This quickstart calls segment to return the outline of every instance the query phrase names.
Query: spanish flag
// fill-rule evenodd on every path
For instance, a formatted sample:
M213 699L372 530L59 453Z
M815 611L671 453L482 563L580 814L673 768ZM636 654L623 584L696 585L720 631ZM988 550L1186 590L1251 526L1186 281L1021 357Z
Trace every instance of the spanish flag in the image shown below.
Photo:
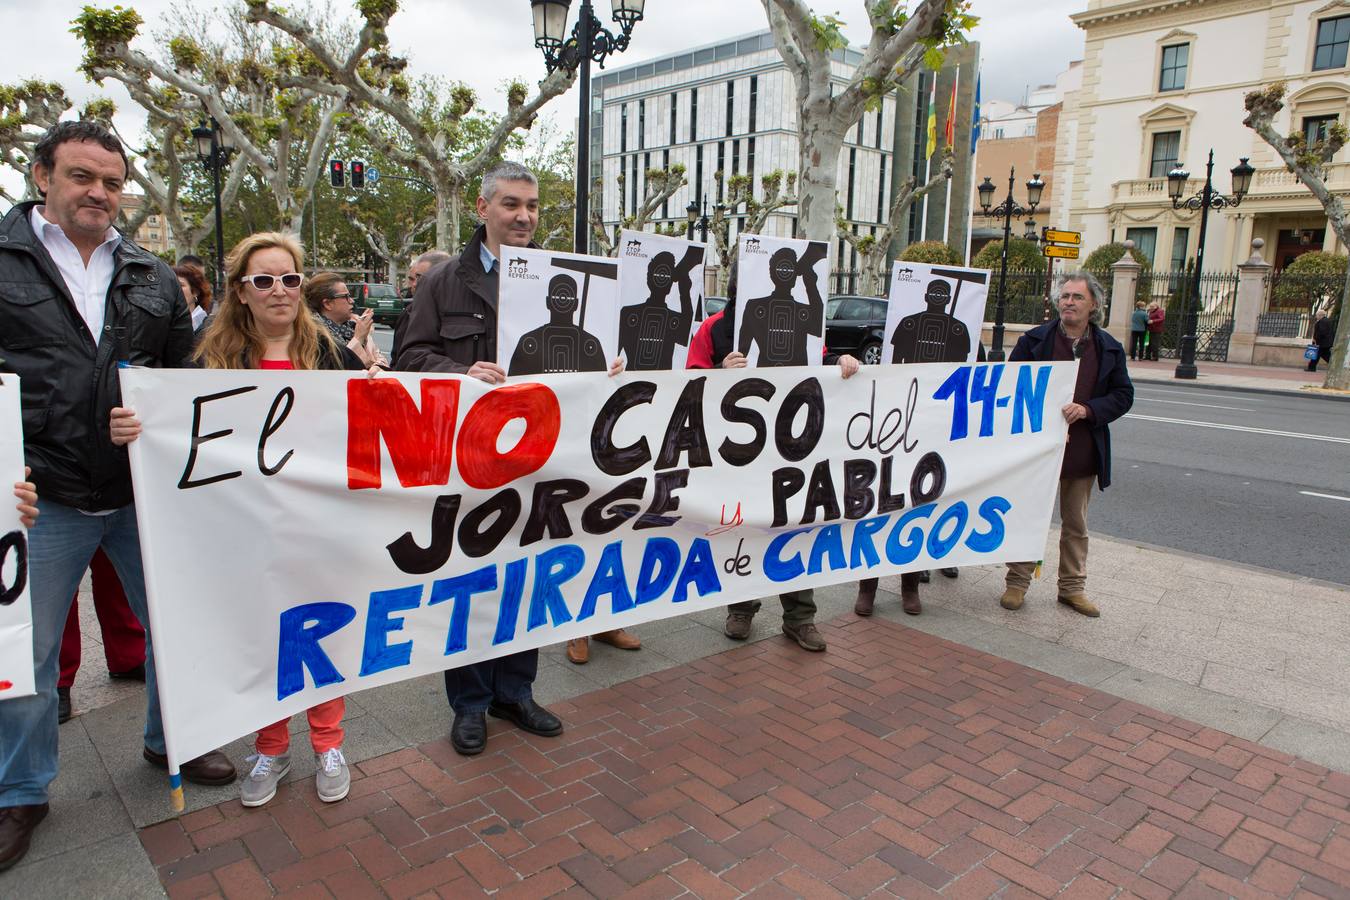
M926 148L925 158L931 157L937 150L937 136L936 113L936 71L932 75L932 89L928 98Z
M956 114L957 92L957 84L954 79L952 86L947 116L945 126L945 147L950 150L954 149L954 130Z

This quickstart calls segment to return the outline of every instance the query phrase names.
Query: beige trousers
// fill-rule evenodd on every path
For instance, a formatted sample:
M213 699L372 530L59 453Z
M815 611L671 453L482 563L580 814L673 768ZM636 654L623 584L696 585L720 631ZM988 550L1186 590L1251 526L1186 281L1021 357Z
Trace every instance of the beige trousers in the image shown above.
M1068 597L1084 594L1087 571L1088 541L1087 512L1096 476L1064 478L1059 483L1061 526L1059 548L1058 597ZM1028 591L1036 562L1008 563L1006 587Z

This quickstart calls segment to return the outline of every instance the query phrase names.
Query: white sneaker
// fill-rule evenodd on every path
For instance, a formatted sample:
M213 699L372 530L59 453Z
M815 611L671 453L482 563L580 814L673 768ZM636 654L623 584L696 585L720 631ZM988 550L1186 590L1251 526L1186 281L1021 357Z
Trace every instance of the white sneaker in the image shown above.
M316 787L319 798L324 802L330 803L344 799L348 794L350 787L350 775L348 766L340 748L335 748L317 755L316 778Z
M290 755L269 756L262 753L247 757L246 762L255 762L252 770L241 782L241 804L246 807L256 807L264 805L274 797L280 780L290 769Z

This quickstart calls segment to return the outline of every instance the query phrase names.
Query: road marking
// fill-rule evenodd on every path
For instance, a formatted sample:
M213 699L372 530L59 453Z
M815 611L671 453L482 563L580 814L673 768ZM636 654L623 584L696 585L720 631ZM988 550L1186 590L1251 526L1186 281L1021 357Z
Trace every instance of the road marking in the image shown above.
M1299 493L1303 495L1327 499L1339 500L1343 501L1350 502L1350 497L1339 496L1308 491L1300 491Z
M1197 406L1212 409L1239 411L1256 411L1255 409L1223 406L1205 403L1199 403L1183 401L1167 400L1142 396L1138 398L1147 402Z
M1202 387L1198 387L1190 390L1175 390L1156 388L1144 382L1138 382L1135 387L1143 387L1147 390L1170 394L1188 396L1194 396L1199 391L1204 391L1208 389ZM1255 402L1262 403L1269 402L1265 399L1254 397L1244 397L1242 402ZM1211 392L1223 394L1227 392L1214 391L1213 389L1209 389Z
M1187 425L1196 427L1220 429L1273 436L1286 437L1343 444L1350 444L1350 438L1292 432L1237 425L1141 415L1130 413L1125 418L1170 424Z

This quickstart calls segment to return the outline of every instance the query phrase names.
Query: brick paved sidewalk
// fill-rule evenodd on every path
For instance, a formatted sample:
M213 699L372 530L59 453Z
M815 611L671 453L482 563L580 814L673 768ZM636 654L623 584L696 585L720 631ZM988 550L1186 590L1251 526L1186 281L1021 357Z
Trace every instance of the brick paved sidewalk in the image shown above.
M351 796L337 805L320 804L309 781L284 785L267 808L246 811L235 800L142 830L141 839L170 896L461 897L488 893L505 897L854 896L1111 896L1121 889L1137 896L1350 896L1350 777L1211 729L880 619L861 620L847 614L824 627L830 652L808 655L784 640L763 641L591 693L555 707L569 726L561 739L533 738L493 721L487 753L465 760L440 740L354 765Z

